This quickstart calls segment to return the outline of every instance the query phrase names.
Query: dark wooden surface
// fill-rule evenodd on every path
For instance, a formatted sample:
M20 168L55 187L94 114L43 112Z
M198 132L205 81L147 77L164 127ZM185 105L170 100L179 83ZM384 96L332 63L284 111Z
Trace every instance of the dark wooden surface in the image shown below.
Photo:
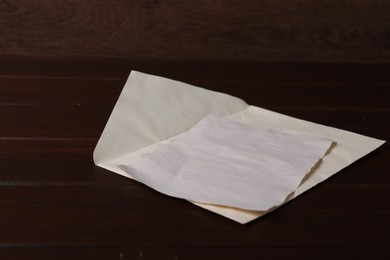
M94 166L92 159L92 152L131 69L173 78L211 89L235 95L252 104L293 116L383 139L390 139L388 89L390 85L389 65L325 64L273 64L250 62L179 62L93 61L75 62L63 60L42 62L14 60L0 62L0 259L317 259L389 259L390 237L390 150L387 144L276 211L247 225L241 225L181 200L164 196L138 183Z
M66 57L147 59L152 60L240 60L294 62L366 62L375 63L390 62L390 0L345 0L339 1L317 0L291 0L287 2L275 0L166 0L162 1L156 0L70 0L64 1L42 0L1 0L0 5L0 57Z
M164 196L140 184L94 166L92 152L131 69L172 78L237 96L255 105L300 118L387 140L390 136L389 122L390 52L390 0L349 0L341 1L307 0L279 1L198 0L186 1L85 0L53 1L1 0L0 8L0 259L302 259L390 259L390 166L390 150L387 144L296 199L265 217L243 226L181 200Z

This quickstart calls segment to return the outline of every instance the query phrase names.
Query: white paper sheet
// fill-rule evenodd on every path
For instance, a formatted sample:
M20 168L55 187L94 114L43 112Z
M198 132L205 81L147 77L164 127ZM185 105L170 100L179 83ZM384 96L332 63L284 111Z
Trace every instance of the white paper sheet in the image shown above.
M380 146L384 141L294 118L257 107L249 106L240 99L224 94L200 88L172 80L132 71L94 151L94 160L95 164L121 175L131 178L133 177L117 166L131 163L144 154L156 150L161 146L171 142L175 136L188 130L209 114L228 117L239 122L261 129L268 128L288 133L300 135L316 136L332 140L336 142L330 153L325 156L317 168L297 189L293 194L287 197L286 202L294 198ZM196 203L197 205L243 224L253 220L269 212L263 211L244 210L230 207Z
M234 207L249 210L268 210L273 207L282 204L286 197L296 189L303 178L325 154L332 143L331 140L314 137L288 134L269 129L261 130L229 119L208 115L190 130L176 137L171 143L161 146L158 150L145 154L130 164L118 166L135 179L167 195L203 203Z

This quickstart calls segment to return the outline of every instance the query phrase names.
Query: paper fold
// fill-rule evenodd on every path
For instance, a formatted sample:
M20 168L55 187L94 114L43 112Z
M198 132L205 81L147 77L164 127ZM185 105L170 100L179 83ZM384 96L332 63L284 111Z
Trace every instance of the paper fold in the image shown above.
M229 95L200 88L176 81L167 79L161 77L148 75L137 71L132 71L113 110L111 115L94 151L93 155L95 164L99 165L103 161L114 159L122 156L171 137L188 130L200 120L204 117L211 113L222 116L233 114L248 107L246 103L240 99Z

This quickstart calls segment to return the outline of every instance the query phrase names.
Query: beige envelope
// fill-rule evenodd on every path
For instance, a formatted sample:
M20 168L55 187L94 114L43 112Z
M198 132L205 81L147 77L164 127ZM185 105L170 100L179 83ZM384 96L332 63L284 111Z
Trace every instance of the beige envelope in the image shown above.
M331 139L336 142L330 153L325 156L319 165L305 180L294 193L287 198L285 203L296 197L382 145L385 141L364 136L354 133L298 119L247 104L240 99L226 94L208 90L173 80L138 72L132 71L112 112L93 154L95 164L118 174L131 178L129 174L120 169L118 165L127 164L147 152L153 151L162 145L170 142L175 136L188 130L198 123L201 119L210 114L229 117L239 122L260 128L269 128L293 134L309 135ZM271 211L250 211L214 205L192 202L197 205L243 224L253 220Z

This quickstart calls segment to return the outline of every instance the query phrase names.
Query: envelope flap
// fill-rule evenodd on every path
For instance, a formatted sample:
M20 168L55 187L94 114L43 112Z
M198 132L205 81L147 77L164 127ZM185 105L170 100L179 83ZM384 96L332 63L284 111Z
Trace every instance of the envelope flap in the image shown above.
M240 99L226 94L208 90L173 80L150 75L135 71L132 71L113 110L95 149L93 155L95 164L98 165L102 162L116 158L161 141L181 133L188 130L204 117L211 113L216 115L225 116L242 110L248 107L246 103Z

